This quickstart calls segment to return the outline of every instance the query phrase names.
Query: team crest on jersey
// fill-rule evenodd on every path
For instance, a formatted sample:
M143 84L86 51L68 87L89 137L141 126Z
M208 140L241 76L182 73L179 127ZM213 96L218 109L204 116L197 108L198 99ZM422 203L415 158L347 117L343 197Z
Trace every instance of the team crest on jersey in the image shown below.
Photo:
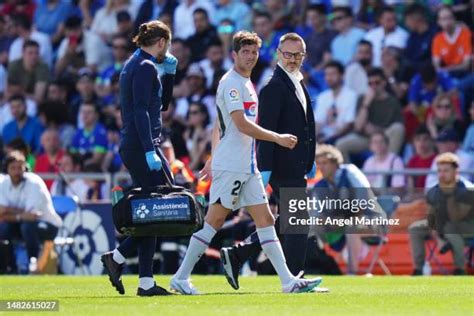
M229 91L230 102L238 102L239 100L239 93L237 89L233 88Z
M257 111L257 107L256 102L244 102L244 108L246 116L256 116Z

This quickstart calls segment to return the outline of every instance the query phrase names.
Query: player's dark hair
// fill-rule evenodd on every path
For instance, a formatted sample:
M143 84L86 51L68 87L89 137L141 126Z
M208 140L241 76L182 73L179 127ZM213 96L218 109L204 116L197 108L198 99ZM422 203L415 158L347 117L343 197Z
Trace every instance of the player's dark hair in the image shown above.
M26 40L23 45L23 50L24 50L29 47L35 47L39 49L40 46L39 46L38 42L28 39L30 40Z
M198 8L194 10L193 13L193 17L196 14L203 14L207 19L209 18L208 13L205 9L201 8Z
M68 17L64 23L65 28L68 29L77 29L81 28L82 24L82 20L80 17L76 16L70 16L69 19Z
M353 17L353 13L351 7L347 6L338 6L333 8L333 13L337 12L341 12L343 13L345 17Z
M381 136L383 139L386 145L389 145L390 144L390 140L389 138L384 132L380 131L375 131L377 132L372 133L370 137L372 139L377 136Z
M389 6L385 6L381 8L379 13L379 17L383 16L385 13L389 13L396 14L395 9L393 7Z
M309 6L308 7L306 10L306 14L309 11L315 11L322 15L327 15L328 11L326 6L323 4L313 4Z
M26 167L26 160L25 156L21 151L17 150L14 150L7 154L7 155L4 160L3 165L3 167L6 174L7 172L5 171L7 171L10 164L16 162L20 162L24 164Z
M164 23L158 20L154 20L149 22L141 24L139 28L138 34L133 38L133 42L140 47L145 47L153 45L162 38L168 41L171 39L171 31L169 27Z
M14 94L16 95L12 95L8 100L10 103L15 101L19 101L23 103L25 106L26 104L26 100L24 96L20 94Z
M360 45L364 45L368 46L372 49L373 46L371 42L366 40L360 40L358 44L360 47Z
M421 124L415 131L414 136L427 135L431 138L431 135L426 125L425 124Z
M331 68L335 68L339 73L339 74L343 75L344 73L344 66L339 62L334 60L329 62L325 65L324 69Z
M420 74L422 82L426 84L429 83L431 83L435 81L437 77L437 73L435 68L433 64L430 62L426 62L420 70Z
M260 11L256 13L255 12L253 19L254 22L256 18L262 17L268 19L270 21L272 21L272 17L271 16L268 12L264 12Z
M380 77L381 79L386 80L385 74L384 73L382 69L377 67L375 67L368 70L367 75L368 78L376 76L376 77Z
M243 46L250 45L257 45L260 49L262 42L260 38L259 38L257 34L253 32L244 31L240 31L233 35L233 43L232 48L234 52L238 53Z
M426 7L418 3L415 3L411 5L407 7L407 8L405 11L405 17L415 15L422 18L426 20Z

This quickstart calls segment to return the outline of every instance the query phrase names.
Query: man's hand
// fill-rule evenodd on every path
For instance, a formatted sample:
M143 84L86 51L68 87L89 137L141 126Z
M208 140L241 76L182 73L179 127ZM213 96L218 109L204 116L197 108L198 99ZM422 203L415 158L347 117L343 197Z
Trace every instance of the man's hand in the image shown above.
M199 180L204 181L210 181L212 180L212 176L211 163L212 165L211 159L208 159L205 164L205 165L199 172Z
M177 62L178 62L176 57L169 53L167 53L165 58L163 62L163 68L165 73L168 74L176 74Z
M296 146L297 142L298 141L296 136L289 134L278 134L278 136L276 142L279 145L287 148L292 149Z

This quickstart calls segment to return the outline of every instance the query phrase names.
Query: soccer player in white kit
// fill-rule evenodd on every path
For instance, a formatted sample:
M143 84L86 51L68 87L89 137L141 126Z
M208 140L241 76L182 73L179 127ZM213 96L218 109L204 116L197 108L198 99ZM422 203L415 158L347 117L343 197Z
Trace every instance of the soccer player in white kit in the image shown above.
M279 134L259 127L256 123L258 104L257 95L250 80L251 73L258 59L261 40L255 33L240 31L233 36L233 49L234 67L224 75L219 84L216 98L218 118L214 127L212 141L212 161L207 162L202 174L212 178L210 194L210 205L203 228L192 235L184 260L170 283L171 290L188 295L198 294L197 290L191 283L189 278L193 268L207 248L216 233L222 226L228 214L233 210L245 207L255 222L262 249L270 260L280 278L283 293L296 293L309 292L321 283L322 278L302 279L302 272L296 276L292 275L286 264L284 255L274 227L274 218L270 210L260 174L256 166L255 149L255 138L276 143L281 146L292 149L297 143L296 137L289 134Z

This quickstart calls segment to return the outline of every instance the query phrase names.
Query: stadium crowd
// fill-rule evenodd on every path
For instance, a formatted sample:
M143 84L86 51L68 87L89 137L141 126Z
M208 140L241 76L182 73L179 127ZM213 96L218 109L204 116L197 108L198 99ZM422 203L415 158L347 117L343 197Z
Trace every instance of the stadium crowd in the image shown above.
M340 150L346 163L354 163L365 171L401 170L412 168L435 168L436 153L453 152L460 158L460 170L474 170L474 87L471 8L468 1L326 0L315 1L271 0L258 1L235 0L4 0L0 5L0 127L3 156L14 150L23 151L29 168L36 173L77 172L114 172L125 171L118 152L121 124L118 81L123 64L135 51L132 39L141 23L159 18L173 29L170 51L178 60L173 99L167 111L163 113L162 147L178 182L204 194L208 193L209 183L198 179L197 173L204 165L210 154L211 128L217 117L215 95L220 78L232 67L231 38L240 29L254 30L263 41L259 59L251 78L258 92L268 80L276 63L277 46L281 35L294 30L305 39L307 49L302 71L312 99L318 143L332 144ZM76 179L70 185L81 201L109 199L110 189L98 180ZM374 187L402 187L423 188L434 184L427 176L407 177L399 175L387 178L372 176L368 179ZM69 194L62 180L47 180L46 184L52 194Z

